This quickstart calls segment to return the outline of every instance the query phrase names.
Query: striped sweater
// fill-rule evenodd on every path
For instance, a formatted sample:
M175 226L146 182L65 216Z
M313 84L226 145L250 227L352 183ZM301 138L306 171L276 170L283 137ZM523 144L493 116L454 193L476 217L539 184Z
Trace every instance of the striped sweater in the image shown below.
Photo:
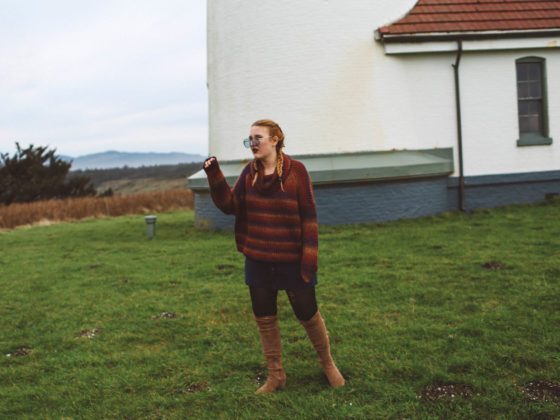
M318 229L315 203L311 181L304 164L283 154L283 172L281 182L276 171L273 175L265 176L263 166L258 160L256 170L252 162L246 165L233 188L229 187L217 161L205 170L209 181L211 197L218 208L225 213L235 215L235 237L237 249L246 256L259 261L272 262L301 262L301 275L306 282L310 281L317 270L318 244ZM251 183L257 171L258 177L254 187Z

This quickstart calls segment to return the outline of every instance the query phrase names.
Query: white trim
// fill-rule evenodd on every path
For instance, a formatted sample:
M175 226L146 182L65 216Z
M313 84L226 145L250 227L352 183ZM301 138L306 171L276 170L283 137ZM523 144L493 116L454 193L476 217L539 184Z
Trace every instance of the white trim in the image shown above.
M555 37L529 38L507 39L479 40L469 40L467 39L462 41L462 47L463 51L483 51L502 50L525 49L556 48L560 48L560 36ZM389 55L421 53L446 52L457 51L457 41L433 41L431 42L414 42L392 43L384 44L385 53Z

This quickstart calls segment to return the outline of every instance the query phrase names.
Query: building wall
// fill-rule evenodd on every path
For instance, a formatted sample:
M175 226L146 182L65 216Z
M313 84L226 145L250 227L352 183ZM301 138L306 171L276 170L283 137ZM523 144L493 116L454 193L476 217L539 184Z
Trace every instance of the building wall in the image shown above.
M241 141L248 133L250 124L257 119L268 118L276 120L286 133L286 152L292 155L380 150L392 147L386 140L385 130L391 130L392 121L399 121L399 117L387 118L404 107L401 100L397 109L388 109L385 100L387 96L408 96L406 89L386 89L388 80L396 76L388 72L376 71L376 66L386 61L383 49L374 39L374 29L401 17L412 8L416 0L396 0L386 1L354 0L350 3L342 0L265 0L257 2L250 0L209 0L208 5L208 82L209 90L210 154L229 160L250 158L252 154L242 146Z
M462 121L464 175L471 176L548 171L560 169L560 51L556 48L537 49L470 51L462 53L459 69ZM386 62L377 69L399 77L389 82L383 87L389 91L403 90L400 94L386 99L385 104L391 109L400 109L400 124L392 114L384 116L389 122L385 130L386 148L455 147L454 161L458 163L455 93L452 64L456 62L456 53L444 52L443 53L409 54L394 56L386 56ZM530 56L545 57L547 78L549 135L553 140L553 145L519 147L516 73L515 60ZM454 175L458 176L458 164ZM513 44L519 40L508 40Z
M549 171L560 169L560 49L543 49L537 50L475 52L465 54L460 65L461 89L463 117L465 175L508 174L524 172ZM519 137L517 115L517 97L515 60L526 56L538 56L546 59L548 94L549 136L553 138L553 145L518 147L516 142Z
M458 163L454 81L452 65L457 57L455 52L386 55L382 44L374 40L374 30L405 15L414 4L414 0L370 1L317 0L295 1L210 0L208 4L208 64L210 137L210 154L224 160L251 158L250 152L242 146L241 140L247 136L250 124L261 117L278 121L286 133L286 153L302 155L308 154L453 147ZM516 50L468 51L463 54L460 66L465 176L472 176L556 170L560 164L560 75L560 50L555 48ZM517 147L518 132L515 69L515 59L535 54L547 59L549 128L553 144L548 146ZM518 40L508 40L510 48Z
M222 161L251 159L252 155L242 144L252 122L262 118L271 118L280 124L286 135L286 154L297 155L337 154L357 152L453 148L455 171L450 178L442 177L315 186L319 223L324 224L351 223L393 220L404 217L415 217L457 209L458 149L453 65L457 56L454 45L413 45L387 52L384 45L374 39L374 30L404 16L415 4L415 0L374 1L370 0L282 0L208 0L208 21L209 153ZM545 195L560 194L560 75L560 43L529 40L507 40L471 42L463 54L459 66L461 98L466 210L485 208L518 202L534 202L544 199ZM515 59L536 55L546 59L549 134L554 143L544 146L518 147L517 96ZM197 227L230 229L233 225L233 217L224 215L215 208L207 191L200 190L195 193L195 214Z

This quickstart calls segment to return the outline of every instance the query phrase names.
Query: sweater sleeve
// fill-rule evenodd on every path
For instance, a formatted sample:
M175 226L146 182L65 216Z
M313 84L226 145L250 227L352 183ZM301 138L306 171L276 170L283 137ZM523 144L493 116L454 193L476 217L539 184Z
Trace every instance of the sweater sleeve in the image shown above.
M226 214L232 214L236 215L239 213L244 194L244 178L247 170L242 171L233 188L230 188L221 170L217 161L214 161L208 168L204 168L207 176L210 188L210 193L213 201L220 210Z
M301 275L306 282L310 282L318 268L318 226L315 202L312 185L310 178L305 167L301 164L301 168L298 172L298 198L302 231L302 246Z

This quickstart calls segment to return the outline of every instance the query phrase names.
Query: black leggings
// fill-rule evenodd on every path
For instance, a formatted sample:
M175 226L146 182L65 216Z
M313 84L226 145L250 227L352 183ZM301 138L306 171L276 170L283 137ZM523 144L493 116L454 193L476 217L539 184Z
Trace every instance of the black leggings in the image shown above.
M314 286L310 286L303 289L297 290L285 290L293 310L297 318L302 321L307 321L313 317L317 311L317 305ZM256 317L271 316L277 315L277 299L278 289L272 289L249 286L253 312Z

